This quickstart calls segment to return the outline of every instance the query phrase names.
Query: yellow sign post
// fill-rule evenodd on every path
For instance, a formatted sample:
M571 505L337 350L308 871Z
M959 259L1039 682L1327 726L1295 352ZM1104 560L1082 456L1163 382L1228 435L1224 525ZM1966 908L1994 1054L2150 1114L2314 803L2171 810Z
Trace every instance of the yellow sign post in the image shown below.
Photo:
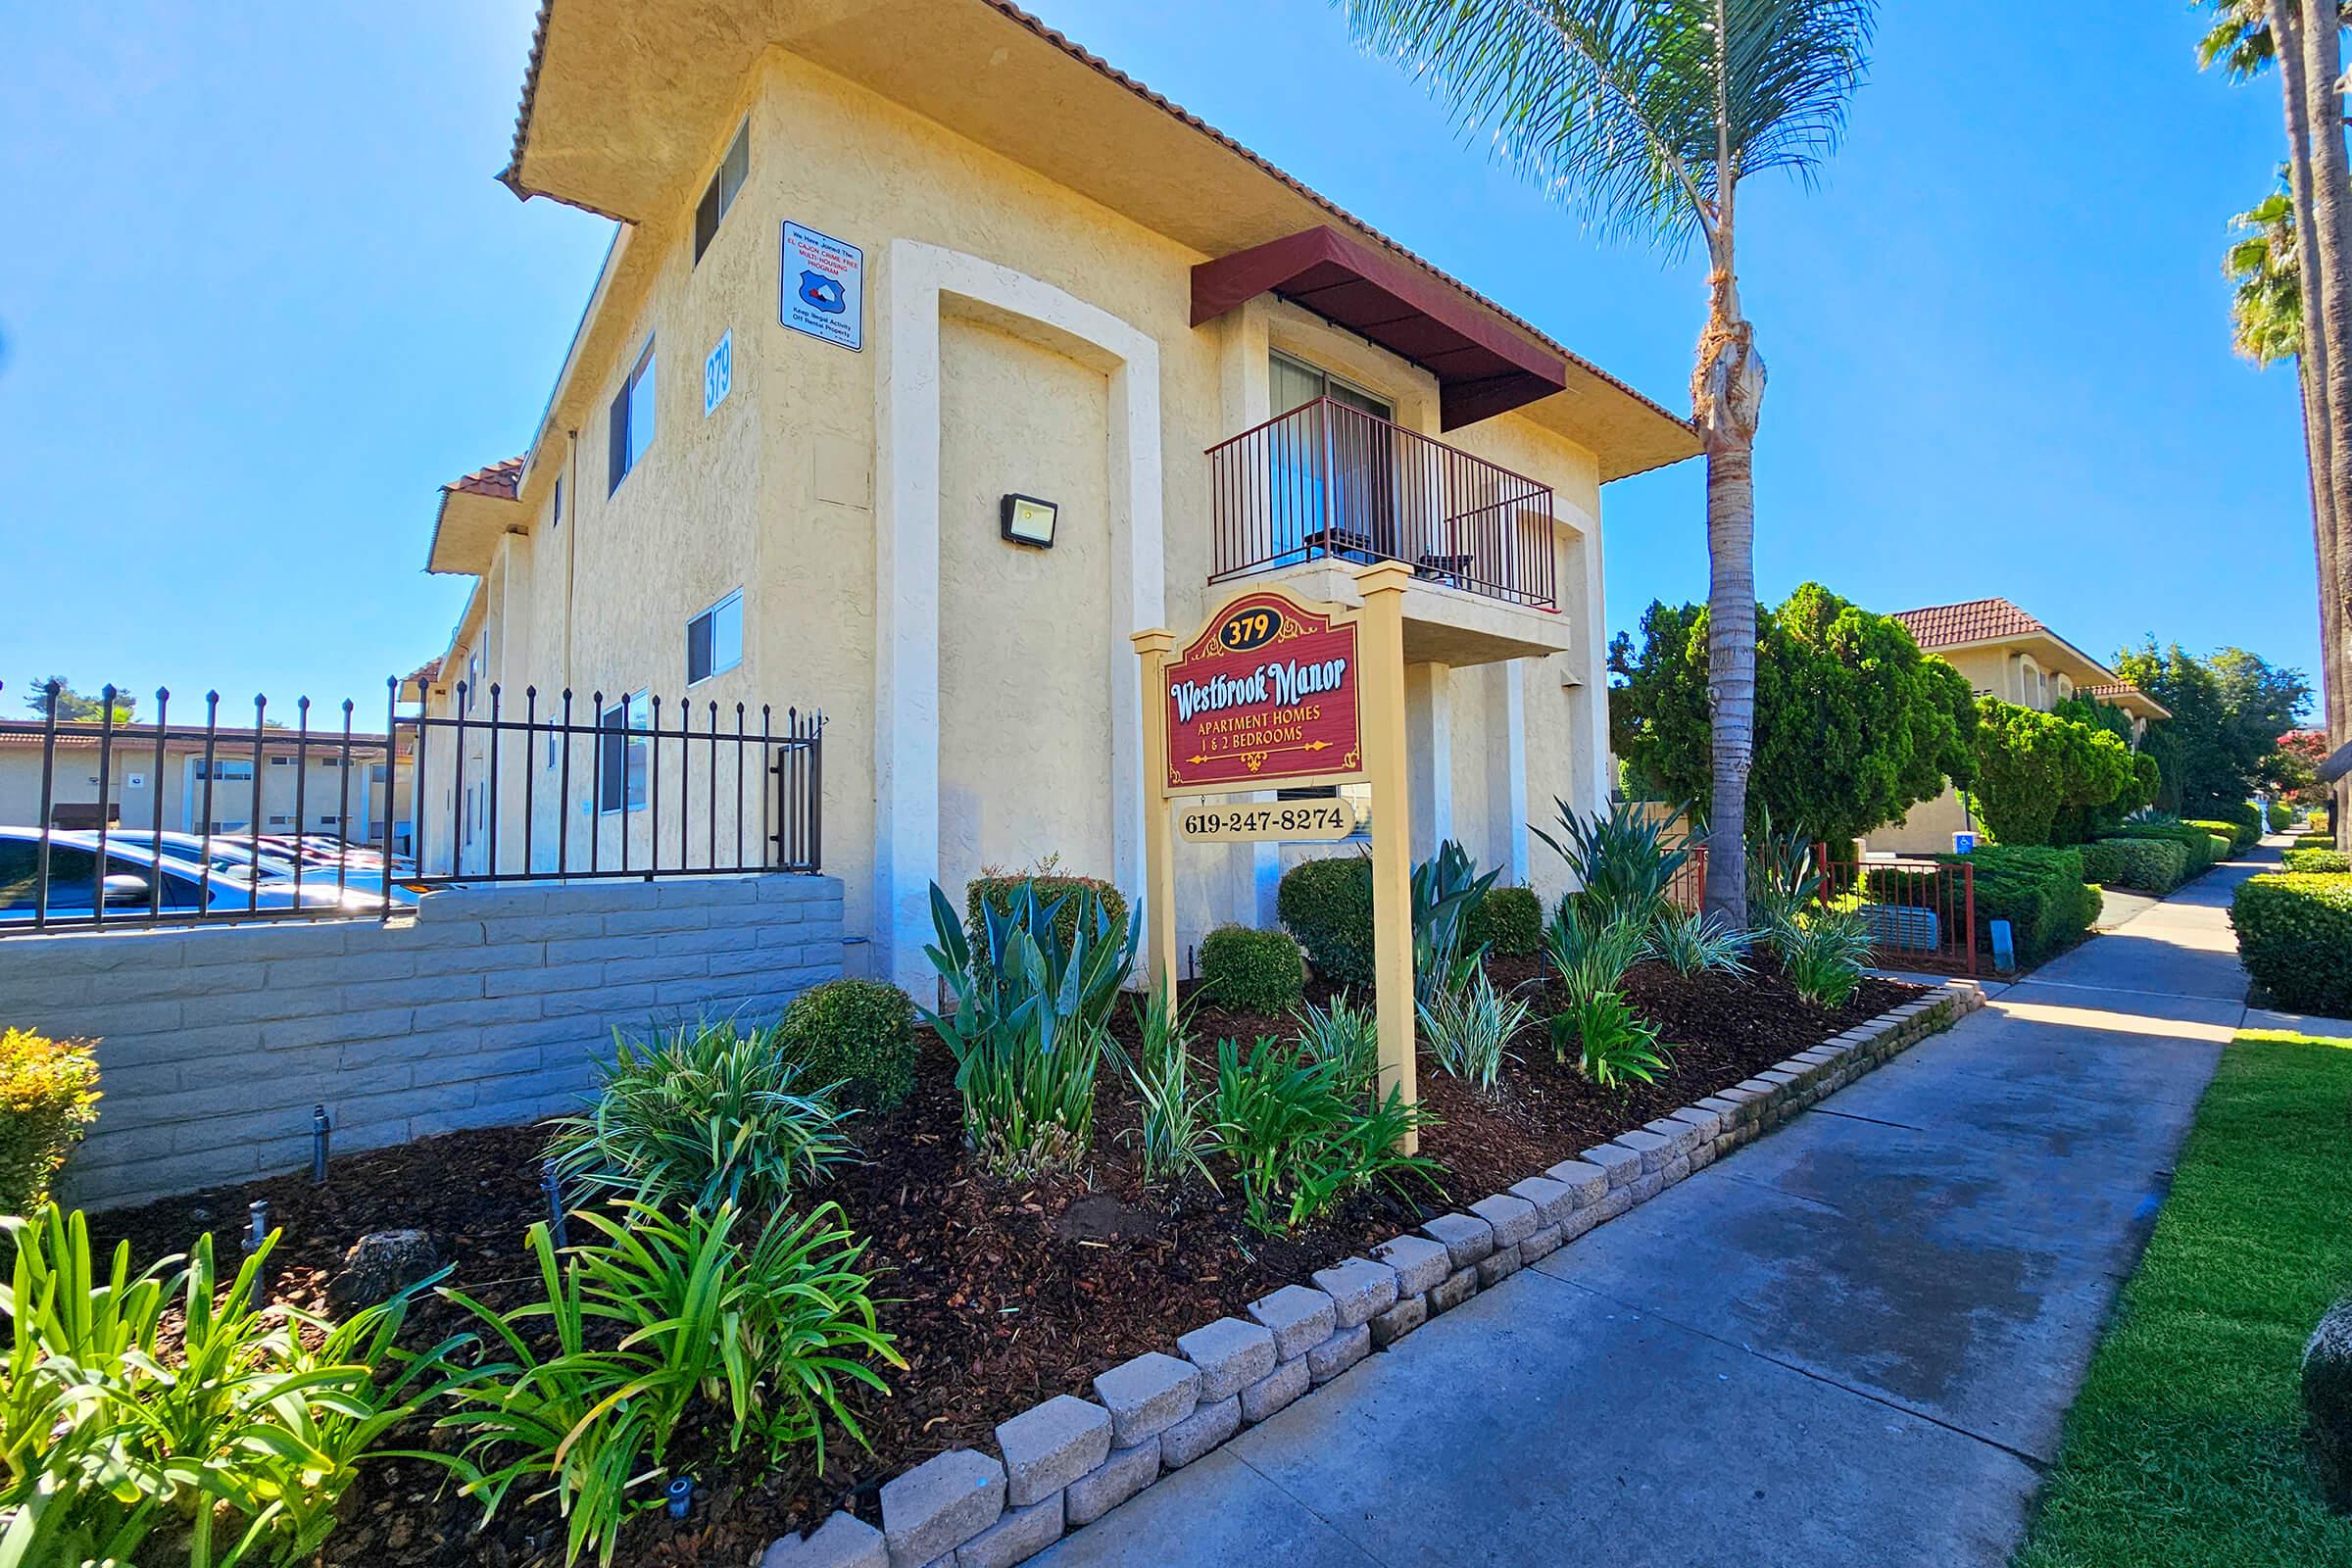
M1212 613L1174 661L1176 638L1164 627L1137 632L1131 639L1140 659L1149 803L1145 839L1148 977L1152 991L1173 990L1177 980L1173 876L1173 802L1186 798L1298 785L1365 782L1371 791L1375 994L1380 1098L1396 1088L1407 1104L1417 1100L1410 910L1409 817L1405 758L1402 595L1413 574L1402 563L1381 563L1354 573L1365 602L1360 612L1301 601L1279 589L1250 589ZM1418 1133L1406 1132L1402 1152L1417 1152Z

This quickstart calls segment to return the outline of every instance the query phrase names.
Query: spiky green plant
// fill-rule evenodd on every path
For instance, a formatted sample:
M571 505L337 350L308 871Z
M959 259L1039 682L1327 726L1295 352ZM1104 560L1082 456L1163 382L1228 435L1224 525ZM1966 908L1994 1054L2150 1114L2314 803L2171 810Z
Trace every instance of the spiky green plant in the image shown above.
M1309 1223L1350 1194L1378 1184L1405 1194L1416 1184L1435 1190L1435 1163L1424 1156L1400 1154L1396 1146L1408 1130L1435 1124L1418 1106L1404 1102L1399 1087L1370 1103L1348 1085L1346 1063L1337 1058L1308 1059L1299 1050L1261 1036L1245 1058L1234 1040L1219 1041L1212 1115L1220 1151L1233 1164L1250 1226L1271 1233Z
M1551 1033L1556 1057L1563 1061L1575 1059L1584 1075L1602 1088L1611 1088L1630 1078L1646 1083L1671 1067L1671 1054L1659 1042L1659 1026L1640 1016L1618 991L1602 990L1574 1003L1552 1020Z
M1464 949L1470 914L1499 877L1500 866L1479 873L1475 860L1459 843L1450 839L1442 843L1436 856L1413 868L1409 883L1416 1003L1425 1004L1440 996L1461 990L1480 967L1485 944Z
M1189 1020L1164 987L1136 1008L1141 1041L1136 1057L1122 1060L1138 1098L1142 1117L1139 1135L1146 1184L1181 1184L1195 1176L1213 1188L1215 1183L1205 1160L1214 1140L1207 1119L1208 1091L1196 1086L1190 1049Z
M1334 1060L1342 1064L1342 1081L1350 1093L1368 1097L1378 1077L1379 1061L1377 1019L1371 1009L1355 1005L1348 993L1336 994L1326 1007L1306 1002L1294 1014L1298 1049L1302 1058L1309 1061Z
M1416 1005L1422 1036L1441 1067L1484 1094L1495 1093L1508 1044L1528 1022L1533 1012L1524 999L1499 993L1483 970L1466 986Z
M1777 939L1785 974L1805 1001L1832 1010L1844 1005L1859 988L1874 944L1868 918L1859 906L1820 907L1790 923Z
M1620 987L1627 972L1649 954L1650 922L1646 917L1605 903L1589 903L1572 895L1561 900L1544 930L1544 953L1573 1004Z
M650 1048L616 1034L616 1053L585 1113L557 1120L548 1152L567 1176L612 1192L636 1193L657 1203L683 1203L707 1210L724 1202L761 1211L784 1207L796 1190L818 1184L832 1168L856 1155L845 1126L857 1112L834 1102L837 1086L809 1083L800 1062L787 1055L775 1025L746 1029L730 1019L683 1025L658 1035Z
M1649 953L1687 978L1705 973L1740 975L1748 973L1746 955L1755 940L1755 934L1732 928L1721 914L1711 911L1669 909L1660 911L1649 940Z

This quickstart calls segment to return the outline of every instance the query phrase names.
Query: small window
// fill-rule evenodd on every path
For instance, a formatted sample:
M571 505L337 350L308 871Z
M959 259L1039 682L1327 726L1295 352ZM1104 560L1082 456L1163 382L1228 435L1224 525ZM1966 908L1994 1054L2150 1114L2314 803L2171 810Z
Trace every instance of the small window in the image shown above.
M269 825L275 827L289 826L292 818L286 814L273 814L269 817Z
M599 808L606 812L629 809L643 808L647 801L647 743L641 734L650 728L650 698L641 691L604 710L599 718Z
M740 129L727 150L697 207L695 223L694 256L698 263L713 239L726 214L748 178L748 123Z
M742 653L742 607L740 589L690 620L687 630L687 677L689 686L739 665Z
M564 521L564 485L563 476L559 475L555 481L551 509L552 526L560 529Z
M639 462L655 436L656 424L655 374L657 362L654 343L650 339L612 401L610 416L610 489L614 491Z
M270 766L293 766L297 760L296 757L282 755L272 755L268 760Z

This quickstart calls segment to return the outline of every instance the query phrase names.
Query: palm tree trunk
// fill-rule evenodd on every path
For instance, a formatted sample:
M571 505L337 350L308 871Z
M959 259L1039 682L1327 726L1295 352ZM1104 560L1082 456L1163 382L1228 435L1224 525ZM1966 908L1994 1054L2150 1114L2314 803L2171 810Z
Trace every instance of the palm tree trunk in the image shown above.
M1709 642L1712 798L1704 906L1742 929L1746 923L1744 825L1747 785L1754 745L1757 634L1754 571L1753 448L1765 381L1764 364L1754 349L1752 327L1740 314L1729 200L1712 243L1709 314L1693 380L1694 415L1707 459L1707 535L1710 566Z
M2344 654L2347 617L2337 549L2341 532L2332 484L2333 440L2328 411L2328 367L2333 349L2326 329L2318 247L2301 12L2298 0L2268 0L2266 9L2280 77L2297 270L2302 294L2303 340L2298 359L2300 403L2307 447L2323 657L2320 671L2325 728L2332 745L2347 739L2346 707L2352 699Z
M2328 444L2327 488L2333 514L2334 572L2328 586L2336 599L2336 638L2323 653L2339 685L2352 669L2352 650L2343 642L2352 622L2352 539L2346 538L2346 522L2352 520L2352 352L2343 351L2352 341L2352 196L2338 80L2341 70L2340 26L2332 0L2328 0L2293 28L2299 47L2292 51L2300 68L2311 206L2298 214L2299 226L2310 233L2317 274L2304 277L2305 340L2310 343L2315 323L2321 337L2323 412ZM2339 846L2352 845L2346 792L2338 789L2333 825ZM2289 56L2287 35L2277 38L2282 67Z

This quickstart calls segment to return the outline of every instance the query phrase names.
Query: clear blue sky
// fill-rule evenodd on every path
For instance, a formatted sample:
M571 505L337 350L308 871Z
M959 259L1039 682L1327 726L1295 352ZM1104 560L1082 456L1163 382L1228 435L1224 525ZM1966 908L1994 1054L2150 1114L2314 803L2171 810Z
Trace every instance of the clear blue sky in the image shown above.
M10 590L0 627L1 711L36 673L197 694L353 697L379 712L383 679L442 651L465 587L420 571L437 484L528 441L611 231L606 221L542 201L519 205L490 177L505 159L527 44L531 0L443 0L393 8L256 4L0 7L0 533ZM1889 5L1847 145L1817 192L1760 182L1743 198L1744 290L1772 374L1758 460L1760 589L1771 600L1810 576L1880 610L1994 594L2013 598L2099 656L2149 631L2200 651L2230 642L2311 669L2317 657L2311 543L2292 379L2231 359L2219 259L2227 220L2269 188L2281 135L2275 86L2234 89L2192 69L2196 21L2183 5L2131 5L2096 30L2096 49L2049 49L2046 6L2002 0L1978 6ZM1448 127L1442 111L1391 67L1359 57L1321 0L1036 0L1047 20L1647 393L1681 409L1702 302L1699 265L1591 237ZM1704 596L1701 470L1695 463L1604 491L1611 621L1630 628L1649 599Z

